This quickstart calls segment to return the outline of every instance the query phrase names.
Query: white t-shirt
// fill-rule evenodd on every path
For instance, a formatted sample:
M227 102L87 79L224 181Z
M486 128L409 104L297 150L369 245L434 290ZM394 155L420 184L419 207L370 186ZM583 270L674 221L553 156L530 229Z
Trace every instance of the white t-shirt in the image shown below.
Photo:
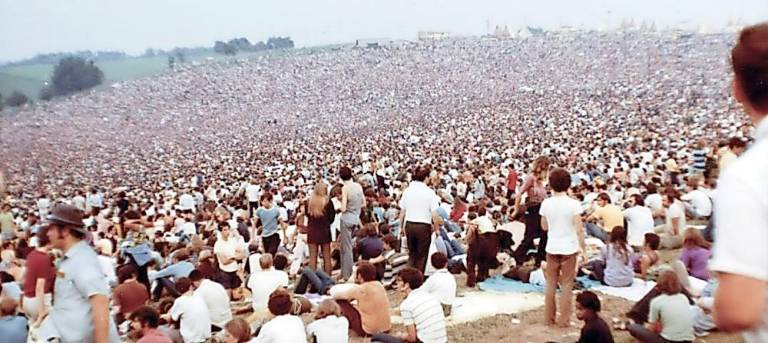
M666 227L671 233L672 227L672 218L679 218L678 234L682 235L687 226L684 205L678 201L676 201L666 209Z
M211 335L211 321L207 306L203 298L195 294L190 295L184 295L176 299L169 312L174 321L180 320L180 333L183 338L185 343L194 343L206 341Z
M207 279L203 279L199 287L194 292L194 294L201 297L204 301L207 307L210 317L211 323L221 328L223 328L226 323L232 319L232 315L229 296L225 288L220 284Z
M86 207L85 206L85 198L79 194L72 199L72 205L81 210L84 211Z
M258 336L252 339L249 343L306 343L307 339L303 322L299 317L291 315L283 315L273 318L262 326ZM344 335L349 334L345 330Z
M707 217L711 215L712 211L712 202L707 194L703 191L699 189L696 189L682 196L681 199L691 204L695 213L699 216L703 217Z
M542 202L539 212L541 216L546 218L548 225L548 239L546 247L546 252L550 254L563 255L570 255L578 252L579 246L577 231L573 224L574 216L582 214L582 207L578 201L565 195L558 195L546 199Z
M404 192L399 203L400 208L405 211L405 222L432 224L432 213L438 209L439 205L439 199L434 191L422 182L415 181L410 183Z
M252 293L252 305L255 310L262 310L267 308L268 301L270 294L280 287L287 287L289 283L288 273L272 269L271 269L269 270L256 272L251 275L247 284Z
M183 210L190 210L195 209L197 204L195 199L192 195L185 193L180 196L179 201L179 207Z
M349 326L348 320L342 316L329 316L315 321L307 325L307 334L310 338L315 337L317 343L347 343L349 340L349 336L348 332Z
M653 212L657 212L662 209L663 205L662 204L662 198L660 194L656 193L648 195L645 199L645 206L649 207L652 211Z
M754 329L743 334L747 343L768 342L768 250L766 244L768 237L768 181L765 177L768 172L768 119L762 119L755 134L756 142L721 174L715 206L716 214L716 243L713 249L713 259L710 265L710 270L744 276L763 281L766 288L766 295L762 318Z
M643 206L635 206L623 211L624 218L627 220L628 228L628 241L631 246L643 246L645 234L654 232L654 221L651 210L647 207Z
M233 237L231 233L229 237L226 241L222 238L217 239L214 248L214 253L218 255L220 254L226 257L234 257L237 249L243 247L243 242L239 236ZM234 260L228 264L222 264L222 259L219 259L219 262L218 262L220 270L227 272L234 272L238 270L238 262Z
M449 273L446 269L441 269L434 272L423 284L420 288L434 296L441 304L448 305L452 305L456 296L456 281L453 275Z
M260 187L257 185L249 184L245 189L246 196L249 202L257 202L259 201L259 197Z

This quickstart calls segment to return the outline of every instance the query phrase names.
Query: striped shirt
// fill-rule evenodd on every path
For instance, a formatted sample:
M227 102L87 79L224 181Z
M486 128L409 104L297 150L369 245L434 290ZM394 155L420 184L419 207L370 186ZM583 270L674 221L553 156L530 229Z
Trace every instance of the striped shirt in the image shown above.
M394 250L390 250L384 253L387 260L385 271L382 283L385 287L389 287L393 283L395 278L401 269L407 266L408 259L408 255L405 253L398 253Z
M400 304L400 311L404 326L415 325L417 338L424 343L443 343L447 342L447 331L442 307L438 301L430 294L420 289L417 289L410 292L406 299Z
M706 168L707 155L707 151L704 149L698 149L693 151L692 156L693 167L694 171L703 172Z

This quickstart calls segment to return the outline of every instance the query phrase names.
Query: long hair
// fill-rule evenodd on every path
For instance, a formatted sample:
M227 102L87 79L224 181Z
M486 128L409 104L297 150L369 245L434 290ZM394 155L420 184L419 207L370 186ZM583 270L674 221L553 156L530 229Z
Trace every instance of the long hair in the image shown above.
M628 244L627 239L627 231L621 226L615 226L610 234L609 242L614 249L621 257L624 263L627 264L629 261L629 253L627 247Z
M699 247L707 249L711 248L711 243L705 240L698 229L694 228L689 228L685 230L684 235L683 247L690 249L692 248Z
M550 159L546 156L539 156L533 161L531 169L531 173L540 180L544 180L548 176L548 172L550 164Z
M313 193L308 202L308 214L314 217L319 217L323 216L324 210L326 205L328 201L328 193L327 186L322 182L317 182L314 187Z

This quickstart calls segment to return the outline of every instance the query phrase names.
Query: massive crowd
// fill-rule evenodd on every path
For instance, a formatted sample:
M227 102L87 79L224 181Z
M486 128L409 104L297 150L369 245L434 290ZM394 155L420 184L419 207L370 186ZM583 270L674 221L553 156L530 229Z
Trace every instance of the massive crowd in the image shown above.
M543 270L546 278L546 323L568 327L573 306L570 295L576 273L613 287L627 287L638 277L659 283L614 329L626 329L642 340L690 341L716 328L711 315L714 278L709 274L710 242L715 240L713 209L719 175L730 168L758 134L730 93L732 74L728 54L735 38L729 34L695 35L676 33L556 33L517 39L455 39L386 45L382 48L311 50L194 66L57 101L41 103L0 119L3 180L1 219L3 287L0 324L22 337L42 341L54 336L63 341L201 342L212 339L230 342L305 342L309 336L320 342L343 342L356 335L375 341L446 342L446 323L457 288L455 275L466 272L468 288L503 270L514 276ZM599 319L600 301L592 292L577 295L575 313L586 322L582 341L610 341L610 328ZM404 330L392 330L392 292L404 298L398 307ZM660 261L657 249L682 249L680 260ZM709 282L705 291L692 289L688 276ZM516 221L526 224L522 232L507 229ZM555 290L559 284L562 298L556 307ZM589 255L587 241L601 252Z

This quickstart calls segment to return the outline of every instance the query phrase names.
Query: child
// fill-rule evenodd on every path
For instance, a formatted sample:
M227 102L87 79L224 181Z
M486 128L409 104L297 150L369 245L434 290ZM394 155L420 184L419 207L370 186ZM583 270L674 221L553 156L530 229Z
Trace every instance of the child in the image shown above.
M334 342L344 343L348 342L348 332L349 324L347 319L341 315L341 310L338 304L333 299L327 299L320 303L316 311L315 320L307 326L307 334L314 339L314 342L321 343L336 343Z
M601 304L597 295L589 291L585 291L576 296L576 315L578 319L584 321L584 325L577 343L613 343L614 341L610 329L605 321L598 316L601 309Z

